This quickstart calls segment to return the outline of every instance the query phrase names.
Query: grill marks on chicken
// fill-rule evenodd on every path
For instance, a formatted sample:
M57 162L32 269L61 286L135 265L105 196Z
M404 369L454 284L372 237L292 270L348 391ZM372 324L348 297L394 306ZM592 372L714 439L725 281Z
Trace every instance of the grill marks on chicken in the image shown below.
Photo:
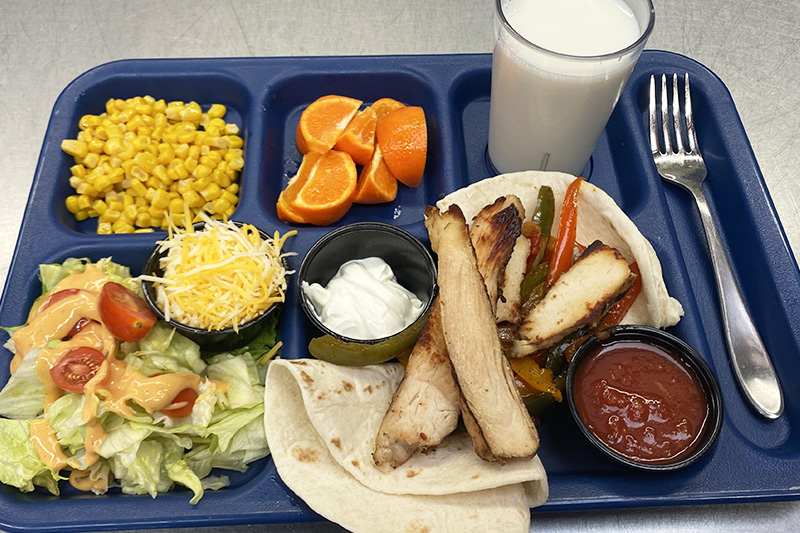
M373 457L377 466L384 469L395 468L406 462L416 450L425 451L436 446L457 427L460 410L458 388L454 379L440 320L441 306L438 298L434 303L425 325L410 355L404 376L383 419L376 440L376 447Z
M526 355L541 349L551 347L570 333L586 325L596 325L605 313L628 289L634 281L635 276L631 271L626 260L619 251L598 241L591 244L571 267L553 285L547 292L541 302L533 308L525 318L518 331L519 337L514 344L515 355Z
M459 206L453 205L444 214L435 208L426 208L426 222L433 249L438 256L439 299L441 303L441 318L445 341L459 388L464 400L463 405L476 422L492 455L498 459L522 457L532 457L538 449L538 434L517 390L510 366L503 352L497 332L494 314L470 239L468 227Z
M506 306L507 299L506 290L513 299L515 291L511 288L516 287L516 300L519 301L519 288L521 277L515 283L507 280L506 269L522 233L522 224L524 216L524 208L518 197L511 195L500 197L492 204L485 207L475 216L469 233L471 242L476 256L478 269L484 281L492 309L496 316L502 307L505 316L510 312L511 302Z

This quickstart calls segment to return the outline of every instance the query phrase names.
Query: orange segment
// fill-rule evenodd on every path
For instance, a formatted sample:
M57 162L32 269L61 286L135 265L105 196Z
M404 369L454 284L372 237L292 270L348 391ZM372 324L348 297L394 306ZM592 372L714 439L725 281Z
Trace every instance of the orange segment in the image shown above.
M309 223L303 218L293 210L286 200L285 191L282 191L279 196L276 208L279 219L288 222L303 224Z
M299 121L296 136L298 148L304 154L310 151L318 151L323 152L331 149L360 108L362 101L347 97L335 95L327 95L316 100L304 110Z
M396 100L389 98L381 98L373 103L370 107L374 110L379 120L384 116L393 111L402 108L406 106L404 104Z
M373 204L391 202L396 198L398 190L397 180L391 172L383 159L380 147L376 145L373 156L369 162L362 170L359 179L355 195L354 203L367 204Z
M356 164L361 165L366 165L370 160L372 156L374 147L375 131L378 119L375 110L369 107L360 112L353 118L335 144L333 148L350 154Z
M376 138L389 169L399 181L410 187L417 187L422 179L426 162L427 144L427 129L423 108L416 106L400 108L389 113L379 120L376 129Z
M357 183L356 167L350 155L336 150L324 152L312 151L305 155L297 174L289 182L286 189L282 192L277 206L279 217L283 214L289 221L293 218L317 225L329 225L343 217L352 205Z

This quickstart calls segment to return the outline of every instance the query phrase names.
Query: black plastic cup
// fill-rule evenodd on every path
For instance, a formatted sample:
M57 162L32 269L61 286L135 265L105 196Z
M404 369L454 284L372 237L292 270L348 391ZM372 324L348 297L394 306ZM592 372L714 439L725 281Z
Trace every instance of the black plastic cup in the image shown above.
M304 258L297 275L297 295L302 308L311 323L320 334L330 336L342 342L358 345L376 345L396 337L416 325L416 321L400 332L386 337L371 339L354 339L332 330L323 324L302 288L304 282L326 286L345 262L376 256L383 259L391 268L399 284L416 295L424 304L419 317L424 316L430 309L437 291L437 274L436 265L427 247L415 237L406 231L390 224L371 222L362 222L344 226L326 234L313 245Z
M645 471L672 471L684 468L694 463L710 450L719 434L723 418L722 395L717 381L705 360L691 347L678 337L659 329L645 326L625 325L607 329L586 339L574 354L567 374L566 387L569 406L574 419L583 435L603 454L626 466ZM658 347L680 360L697 378L706 398L708 409L706 421L696 443L689 453L675 458L673 462L655 462L638 461L609 447L590 430L578 412L575 402L575 376L581 363L601 348L621 341L638 341Z
M161 320L166 322L184 336L197 343L203 351L214 352L232 350L246 345L257 337L268 323L268 318L280 310L283 304L274 304L258 316L238 326L238 332L232 327L216 330L208 330L192 327L181 323L173 319L166 320L164 313L158 304L155 289L155 284L150 281L143 281L142 285L145 299L151 308ZM163 276L163 270L160 265L160 260L167 252L160 250L160 246L156 245L146 261L143 274L159 277ZM195 231L203 230L205 223L200 222L193 225ZM257 227L262 239L272 238ZM239 227L243 226L245 222L231 221Z

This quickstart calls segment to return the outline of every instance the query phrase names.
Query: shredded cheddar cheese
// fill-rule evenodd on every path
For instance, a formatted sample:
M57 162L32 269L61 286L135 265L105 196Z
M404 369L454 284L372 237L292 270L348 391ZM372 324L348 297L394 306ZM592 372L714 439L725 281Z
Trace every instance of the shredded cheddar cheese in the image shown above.
M254 226L245 223L240 227L230 221L216 221L201 215L206 227L196 232L190 225L186 230L175 230L167 240L159 241L160 251L166 251L160 262L163 273L162 277L141 276L155 284L158 305L162 309L167 320L175 320L185 325L210 331L232 328L238 332L239 327L262 314L274 304L284 301L287 284L283 258L291 254L281 252L286 239L297 233L291 230L282 236L276 231L273 237L264 239Z

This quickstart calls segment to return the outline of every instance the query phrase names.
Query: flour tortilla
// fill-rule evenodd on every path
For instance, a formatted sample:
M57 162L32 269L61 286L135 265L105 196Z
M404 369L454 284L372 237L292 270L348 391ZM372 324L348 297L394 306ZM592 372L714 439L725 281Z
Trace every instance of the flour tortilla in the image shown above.
M583 182L579 190L576 241L586 246L597 240L617 249L630 261L636 261L642 276L642 292L624 318L621 324L636 324L662 328L677 324L684 312L679 301L669 296L663 278L661 264L652 246L630 219L607 193L588 182ZM494 202L498 197L513 194L519 197L525 208L527 220L533 215L539 188L543 185L551 186L555 200L554 228L557 224L567 187L576 177L572 175L558 172L528 171L501 175L480 181L447 195L435 205L443 212L452 204L458 204L469 222L484 207Z
M267 376L265 402L265 428L273 459L281 479L317 513L353 531L529 531L529 508L543 504L549 494L546 476L538 457L501 466L482 461L475 456L468 437L453 434L432 454L415 454L407 465L387 474L375 468L371 455L379 425L403 374L402 367L396 363L362 367L343 367L316 360L279 360L271 362Z

